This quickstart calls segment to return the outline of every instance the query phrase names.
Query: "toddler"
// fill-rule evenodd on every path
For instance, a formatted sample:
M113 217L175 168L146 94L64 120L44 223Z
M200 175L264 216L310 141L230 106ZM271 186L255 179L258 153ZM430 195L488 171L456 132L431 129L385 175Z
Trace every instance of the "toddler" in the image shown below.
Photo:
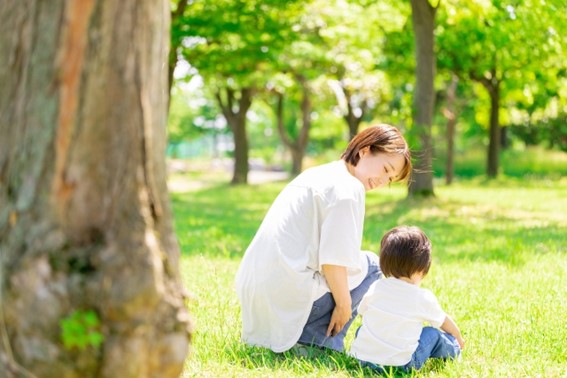
M361 364L382 373L386 371L385 367L396 367L408 372L413 369L420 369L428 358L439 358L444 359L458 357L464 346L464 341L457 325L442 309L433 293L418 286L428 272L431 264L431 243L425 234L417 227L400 226L392 229L386 233L381 242L380 255L380 266L385 278L376 281L364 297L358 310L362 317L362 323L351 346L350 354L359 360ZM432 325L423 327L424 321Z

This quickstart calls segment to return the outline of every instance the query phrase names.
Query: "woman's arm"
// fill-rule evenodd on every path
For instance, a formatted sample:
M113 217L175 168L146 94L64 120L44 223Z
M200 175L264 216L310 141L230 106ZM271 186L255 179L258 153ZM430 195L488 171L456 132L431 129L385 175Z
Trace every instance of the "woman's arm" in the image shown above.
M332 314L330 323L327 330L327 336L334 336L339 333L350 319L352 314L352 301L348 287L347 274L347 268L343 266L331 265L322 265L323 274L331 291L335 304L335 308Z

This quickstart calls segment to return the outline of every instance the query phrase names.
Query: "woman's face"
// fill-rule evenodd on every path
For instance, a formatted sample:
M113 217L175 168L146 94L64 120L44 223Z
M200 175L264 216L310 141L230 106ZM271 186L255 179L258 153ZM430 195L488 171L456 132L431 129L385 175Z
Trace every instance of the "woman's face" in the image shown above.
M380 153L372 154L367 146L359 151L360 159L357 165L353 168L351 173L364 185L366 191L368 191L385 186L394 180L402 171L405 165L405 158L400 154L396 154Z

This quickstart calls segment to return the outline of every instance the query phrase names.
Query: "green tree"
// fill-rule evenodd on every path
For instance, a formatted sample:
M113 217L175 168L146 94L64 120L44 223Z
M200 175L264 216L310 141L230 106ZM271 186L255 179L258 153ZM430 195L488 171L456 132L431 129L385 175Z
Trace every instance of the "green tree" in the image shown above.
M297 14L303 5L299 2L225 0L213 1L198 0L191 3L179 19L179 30L177 37L181 42L180 52L187 61L198 70L208 88L213 92L219 107L227 122L234 136L234 167L232 184L247 183L249 146L246 128L246 115L256 95L264 86L273 73L281 52L294 37L295 33L293 29Z
M353 137L357 133L362 122L373 118L373 113L382 103L386 103L391 91L388 78L384 71L380 69L380 63L383 59L384 35L386 31L400 28L404 20L393 6L387 2L383 2L368 4L360 4L354 1L347 2L341 1L313 3L313 8L320 9L320 18L322 26L319 32L321 45L324 49L326 58L328 62L327 67L320 74L326 76L337 103L337 109L347 126L349 138Z
M171 36L170 49L168 59L168 108L169 106L170 100L174 83L174 72L181 53L181 49L184 35L183 31L184 27L184 15L189 5L190 0L170 0L171 10Z
M294 26L295 34L294 39L290 39L286 48L282 49L274 68L279 72L268 86L276 96L276 114L278 130L282 142L291 153L292 161L291 174L296 175L301 172L303 161L309 141L315 100L322 95L316 83L329 68L330 62L326 47L322 37L327 25L323 18L317 3L305 4L305 12L298 13ZM297 111L288 109L290 105L297 105ZM283 109L287 109L287 118ZM284 107L285 102L288 106Z
M519 1L512 3L501 1L471 3L467 1L453 0L446 3L446 10L440 18L441 27L438 31L440 51L440 64L450 69L465 80L472 80L481 84L488 94L489 102L489 141L487 157L487 177L494 177L498 174L502 116L510 116L501 108L504 100L510 109L523 101L518 98L524 96L534 98L533 93L544 93L539 104L532 102L535 106L539 106L553 98L558 96L560 85L557 75L565 70L565 59L562 52L565 48L565 42L560 36L564 34L567 21L565 5L555 1L544 2L528 0Z

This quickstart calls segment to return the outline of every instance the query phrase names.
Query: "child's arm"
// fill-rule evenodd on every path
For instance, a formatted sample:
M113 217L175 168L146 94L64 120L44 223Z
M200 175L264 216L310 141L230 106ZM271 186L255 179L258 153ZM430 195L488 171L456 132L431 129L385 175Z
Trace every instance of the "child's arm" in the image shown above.
M455 337L460 346L461 349L464 349L465 344L465 340L464 340L458 327L451 317L450 316L446 316L445 320L443 323L440 328L445 332L450 334Z

